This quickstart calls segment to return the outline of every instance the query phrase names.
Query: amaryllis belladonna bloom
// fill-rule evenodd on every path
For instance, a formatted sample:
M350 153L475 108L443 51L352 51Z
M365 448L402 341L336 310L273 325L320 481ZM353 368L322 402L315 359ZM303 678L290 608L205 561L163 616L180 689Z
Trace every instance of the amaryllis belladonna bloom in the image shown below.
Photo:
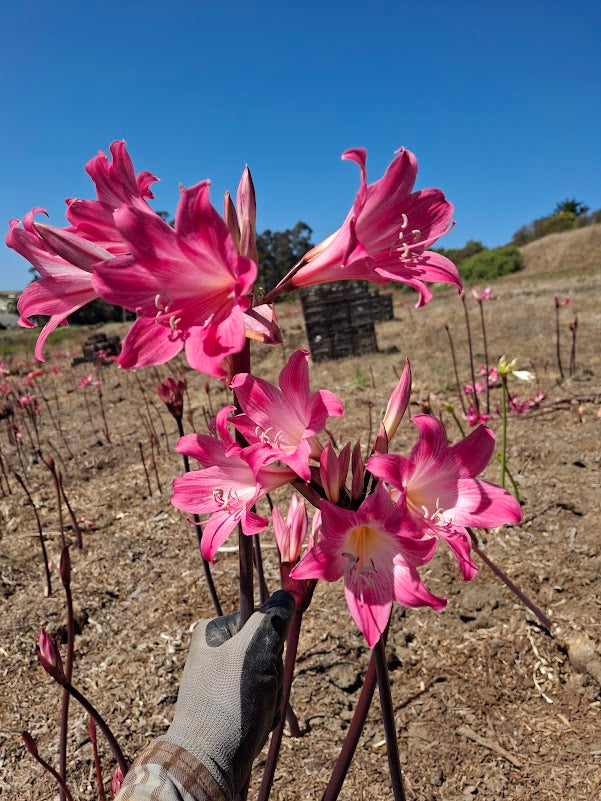
M28 260L41 276L29 285L18 299L19 325L29 328L35 327L28 318L37 315L46 315L50 317L39 335L34 352L37 361L43 361L43 348L49 334L59 325L65 324L68 316L97 297L97 293L92 286L92 267L98 262L111 257L109 253L95 244L63 230L34 224L34 215L39 212L46 213L43 209L35 209L24 217L22 229L19 220L11 220L9 233L6 238L6 244Z
M416 289L419 295L418 307L427 303L432 294L423 282L451 283L461 290L462 284L456 266L442 255L426 249L450 229L454 209L439 189L412 191L417 175L417 162L413 153L401 148L381 179L372 184L367 184L366 161L366 149L356 148L344 152L341 158L354 161L360 166L361 182L352 207L341 228L306 254L301 267L290 280L294 286L302 287L345 279L358 279L381 283L392 281L404 283Z
M371 648L376 644L388 623L393 600L402 605L413 607L427 605L437 610L445 607L446 601L430 593L421 580L417 567L430 561L436 547L436 539L417 537L403 533L404 510L392 503L389 493L382 484L378 484L373 494L369 495L356 511L341 508L325 500L321 505L321 528L319 540L304 556L291 573L293 579L321 578L331 582L344 576L345 594L350 613Z
M264 380L247 373L241 373L235 376L230 384L244 413L233 418L232 423L245 437L249 443L262 443L272 455L293 469L304 480L310 480L309 458L319 459L322 448L316 437L323 430L328 416L339 416L343 414L343 406L339 398L327 389L310 393L308 361L310 355L304 349L292 354L279 375L279 388Z
M242 350L245 340L244 312L250 307L249 297L258 271L254 262L238 254L226 225L209 201L209 181L204 181L181 192L174 229L158 216L147 214L132 206L123 205L114 213L115 224L121 236L129 244L130 255L116 257L96 266L93 281L95 288L104 299L134 311L140 315L126 336L119 362L125 368L162 364L184 350L191 367L216 377L226 376L222 364L224 357Z
M66 200L68 207L66 216L71 224L70 230L102 247L110 253L116 255L128 252L129 248L116 228L113 216L116 209L123 204L131 206L145 213L155 215L153 209L147 204L146 199L153 199L154 195L149 188L151 184L158 180L151 172L143 171L136 176L133 164L124 141L114 141L110 146L111 162L102 150L86 164L85 169L95 184L97 200L87 200L76 198Z
M418 415L412 419L418 429L418 439L408 456L392 454L373 455L365 466L372 474L386 482L393 488L391 494L400 509L405 510L415 534L435 536L445 539L453 551L466 580L473 578L477 569L470 557L471 540L465 526L490 528L509 523L518 524L522 518L522 510L515 497L501 487L477 478L491 459L494 447L494 433L482 425L457 444L449 447L442 422L430 415Z
M262 497L276 488L294 480L297 475L290 468L265 464L270 452L259 444L244 449L236 445L228 429L228 416L236 407L226 406L216 416L216 425L220 440L207 435L198 434L186 435L178 441L176 450L197 460L204 467L175 478L173 484L174 491L171 501L174 506L186 512L211 515L205 523L201 543L202 555L212 561L217 550L225 541L238 522L242 525L243 532L248 535L256 534L266 528L269 520L252 511L253 505Z
M477 290L476 288L472 288L471 292L475 299L479 301L479 302L486 301L493 299L492 291L492 287L487 287L482 290Z
M469 425L473 427L479 424L486 424L490 418L490 414L480 413L478 412L473 405L469 405L466 414L466 418Z

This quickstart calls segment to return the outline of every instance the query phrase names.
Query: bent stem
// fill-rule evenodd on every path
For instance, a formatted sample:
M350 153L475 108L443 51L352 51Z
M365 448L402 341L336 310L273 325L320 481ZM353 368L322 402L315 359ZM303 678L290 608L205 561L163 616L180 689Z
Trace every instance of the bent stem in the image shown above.
M33 509L36 520L40 544L42 552L46 583L46 597L51 596L52 592L51 579L47 552L41 522L37 509L29 491L23 479L18 473L14 472L15 477L27 496L29 503Z
M49 773L50 773L58 784L60 789L64 794L67 801L73 801L73 797L68 787L58 772L45 760L39 755L35 742L28 732L22 732L22 737L28 751L41 766Z
M69 692L63 687L61 702L61 711L59 741L59 771L62 779L66 783L67 759L67 747L69 704ZM67 618L67 649L65 667L65 675L69 683L72 679L74 654L74 624L73 603L69 580L63 582L66 596ZM60 801L65 801L65 794L62 786L59 791ZM66 545L60 558L64 558L65 551L68 547Z
M118 743L108 725L100 714L87 698L67 681L63 686L73 698L79 702L101 730L108 743L119 766L124 776L127 774L129 767Z
M491 560L479 546L475 532L471 528L466 528L472 541L473 550L492 571L516 596L536 617L550 635L552 632L553 621L509 578L509 576L492 560Z
M382 715L385 731L389 769L391 778L391 782L395 801L405 801L405 795L399 755L397 738L386 656L384 638L380 638L373 650L375 656L377 677Z
M373 652L351 723L346 735L339 755L337 759L329 781L321 801L335 801L338 797L349 769L365 724L376 686L376 658Z
M287 639L281 704L280 709L280 719L272 735L264 771L257 801L267 801L270 795L280 750L284 727L286 720L286 711L288 707L295 666L298 643L302 622L303 613L296 611L291 623Z

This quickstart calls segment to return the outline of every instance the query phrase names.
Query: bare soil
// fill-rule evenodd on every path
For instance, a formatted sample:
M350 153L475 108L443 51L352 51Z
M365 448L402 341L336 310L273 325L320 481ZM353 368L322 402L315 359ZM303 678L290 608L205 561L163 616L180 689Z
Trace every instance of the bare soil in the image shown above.
M535 386L512 381L512 389L522 398L542 389L548 397L526 417L510 417L508 461L524 505L524 525L481 534L482 548L553 618L553 637L484 564L474 582L462 583L454 560L442 546L422 576L432 591L450 598L446 611L394 609L388 649L393 698L408 800L427 801L522 799L588 801L601 797L600 667L601 607L600 477L601 357L599 350L601 281L598 273L550 275L533 282L528 271L496 283L497 300L485 304L491 359L518 356L519 366L537 372ZM92 431L77 380L86 370L63 361L55 398L50 374L40 382L55 419L60 420L75 458L71 458L42 404L42 445L63 471L66 494L78 517L85 514L95 526L84 534L84 551L71 548L77 629L74 684L89 696L109 721L129 758L168 726L194 621L212 615L191 527L169 502L171 478L181 472L174 421L159 407L153 384L169 370L140 372L161 445L156 458L162 492L157 487L144 423L145 405L135 377L112 366L102 371L112 443L106 442L95 396L90 394L97 432ZM46 599L34 515L15 479L11 479L12 494L0 498L0 585L2 609L0 628L0 798L23 801L54 799L57 788L23 748L19 733L26 728L36 737L41 754L56 766L60 692L37 664L35 645L41 624L65 639L65 609L57 566L61 540L53 486L47 468L32 456L24 436L25 479L36 501L53 565L53 595ZM340 583L319 585L303 625L292 703L305 733L300 740L285 736L272 797L285 801L320 798L351 717L370 652L348 615ZM437 415L447 399L459 410L444 323L450 323L463 380L469 380L463 309L455 294L441 290L423 310L405 308L410 295L395 293L395 320L378 325L379 354L312 365L312 386L333 389L345 402L346 414L330 426L338 443L360 438L367 447L406 356L410 357L415 381L411 414L430 409ZM383 731L376 699L340 799L391 799ZM75 799L97 799L86 715L73 703L69 731L70 782ZM298 303L280 306L286 348L254 348L255 371L274 380L287 355L306 342ZM568 320L579 314L576 375L558 383L554 335L554 295L570 295L573 304L561 309L564 368L569 356ZM233 538L213 569L225 610L237 604L237 554ZM203 377L187 372L196 430L205 431L203 405L210 415ZM271 532L261 535L269 588L277 588L277 562ZM483 360L477 303L468 297L477 363ZM415 434L407 418L395 438L393 450L407 451ZM3 455L12 470L23 471L3 429L0 438ZM209 394L214 411L229 398L225 390L212 380ZM107 784L113 767L109 752L98 737ZM255 765L249 798L256 797L264 756ZM142 441L153 492L149 494L137 443ZM447 412L443 414L450 440L457 441L458 430ZM498 462L492 462L485 477L498 482ZM490 423L500 437L500 417L494 412ZM587 636L579 652L575 637ZM492 408L501 400L495 389Z

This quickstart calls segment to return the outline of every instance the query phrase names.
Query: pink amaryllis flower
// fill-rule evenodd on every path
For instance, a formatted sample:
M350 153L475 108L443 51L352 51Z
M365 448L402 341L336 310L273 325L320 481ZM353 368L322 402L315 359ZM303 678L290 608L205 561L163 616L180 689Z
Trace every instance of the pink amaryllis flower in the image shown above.
M34 214L47 212L37 207L25 216L22 228L19 220L10 220L6 244L30 262L40 276L25 289L18 301L19 325L29 329L35 325L27 318L38 315L44 315L50 318L43 328L38 338L34 353L37 361L43 361L43 348L49 334L59 325L65 324L68 316L97 297L97 293L92 286L92 273L94 264L111 257L110 253L97 245L67 231L34 223Z
M472 288L471 292L475 299L480 302L487 301L493 299L492 288L487 286L484 290L477 290L476 288Z
M125 338L119 362L125 368L162 364L175 356L184 348L190 367L223 379L226 373L221 363L226 355L241 351L245 341L244 312L250 305L249 297L257 274L255 263L239 255L223 220L209 202L209 181L203 181L189 189L183 189L175 218L175 230L159 217L147 214L131 206L121 206L115 214L115 223L124 240L129 244L131 255L120 256L96 266L93 282L98 294L106 300L136 312L140 315Z
M343 414L343 406L339 398L327 389L310 393L308 362L309 353L303 349L292 354L279 375L279 388L264 380L247 373L236 374L231 383L244 414L234 417L232 423L245 437L249 443L261 443L266 446L274 459L278 459L293 469L304 480L310 480L309 458L319 459L322 448L316 437L322 431L329 416L339 416Z
M433 535L445 539L455 554L465 580L472 579L477 570L470 557L471 540L465 526L489 528L508 523L520 523L523 511L514 496L500 487L477 478L491 459L494 447L494 434L488 427L480 426L459 443L449 447L442 422L430 415L419 415L412 418L418 429L418 440L408 456L389 454L372 456L365 466L372 474L391 485L393 499L405 510L417 535Z
M366 149L356 148L344 152L341 158L354 161L360 166L361 182L352 207L341 228L305 255L301 266L291 279L293 285L301 287L345 279L358 279L381 283L395 281L407 284L417 290L419 297L417 305L422 307L433 295L423 282L452 283L461 291L462 283L455 265L442 255L426 249L450 229L453 207L438 188L412 192L417 174L417 162L414 155L406 149L400 149L383 177L373 184L367 185L366 160Z
M202 555L212 561L216 553L239 521L245 534L250 535L258 533L267 527L269 520L253 512L252 507L264 495L296 478L295 472L289 468L265 463L270 453L260 445L242 449L236 445L228 429L228 416L236 407L228 406L221 409L216 418L216 426L220 439L200 434L187 435L179 439L176 448L178 453L185 454L197 460L204 467L175 478L173 484L174 491L171 501L174 506L186 512L211 515L205 523L201 544Z
M355 512L343 509L328 501L321 503L321 532L318 541L305 555L291 573L293 579L321 578L331 582L344 577L346 601L353 619L371 647L377 643L388 622L393 600L402 605L413 607L427 605L437 610L445 606L446 600L430 593L421 580L417 568L430 560L436 547L436 538L419 538L403 532L404 510L399 506L395 507L386 489L380 483Z
M122 367L131 368L165 363L184 349L190 366L210 375L222 378L226 375L222 363L225 356L241 351L245 341L244 313L250 306L249 298L257 273L254 262L238 254L224 221L209 202L209 181L204 181L191 188L183 189L177 211L174 229L156 215L150 215L132 206L122 205L114 215L116 227L130 250L130 255L118 256L96 266L93 283L102 298L136 312L140 315L127 335L119 361Z
M132 161L129 155L124 141L114 141L110 146L111 162L102 150L86 164L85 169L95 184L97 200L87 200L76 198L68 199L66 216L72 226L69 230L97 244L112 254L118 255L128 252L129 246L122 238L115 224L113 215L116 209L123 204L129 205L143 212L155 215L153 210L145 200L155 198L149 186L158 180L151 172L143 171L136 175Z

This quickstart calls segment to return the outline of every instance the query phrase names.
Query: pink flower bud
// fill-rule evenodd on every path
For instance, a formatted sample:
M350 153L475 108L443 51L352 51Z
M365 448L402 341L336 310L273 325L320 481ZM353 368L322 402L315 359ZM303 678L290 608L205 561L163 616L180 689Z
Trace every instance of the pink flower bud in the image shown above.
M363 494L364 474L364 464L361 452L360 442L358 440L353 449L352 456L352 480L351 495L354 500L358 499Z
M256 264L258 257L256 243L256 196L251 174L247 165L243 172L237 193L236 204L240 228L240 246L239 251L241 255L253 260Z
M302 545L306 537L308 525L305 503L297 495L293 494L289 507L285 523L278 508L274 507L272 515L274 533L280 554L282 563L295 564L299 557Z
M170 377L162 384L157 385L156 391L160 398L167 407L172 416L177 420L181 420L183 414L184 394L186 387L186 383L184 379L177 381Z
M114 798L118 793L123 785L124 777L121 768L117 766L113 774L111 784L111 791Z
M332 503L337 503L340 497L340 467L338 458L334 451L332 445L329 441L321 453L320 460L320 478L327 497Z
M390 442L396 431L404 415L408 405L411 392L411 373L409 361L406 360L402 375L391 395L388 403L383 422L388 442Z
M61 551L59 572L64 587L67 588L70 586L71 572L71 568L69 547L67 544Z
M66 684L66 677L64 673L62 662L56 642L51 638L43 627L41 628L37 648L38 658L42 666L51 677L58 683L62 685Z
M229 191L226 191L224 198L224 218L229 231L237 251L240 252L240 228L237 213Z

